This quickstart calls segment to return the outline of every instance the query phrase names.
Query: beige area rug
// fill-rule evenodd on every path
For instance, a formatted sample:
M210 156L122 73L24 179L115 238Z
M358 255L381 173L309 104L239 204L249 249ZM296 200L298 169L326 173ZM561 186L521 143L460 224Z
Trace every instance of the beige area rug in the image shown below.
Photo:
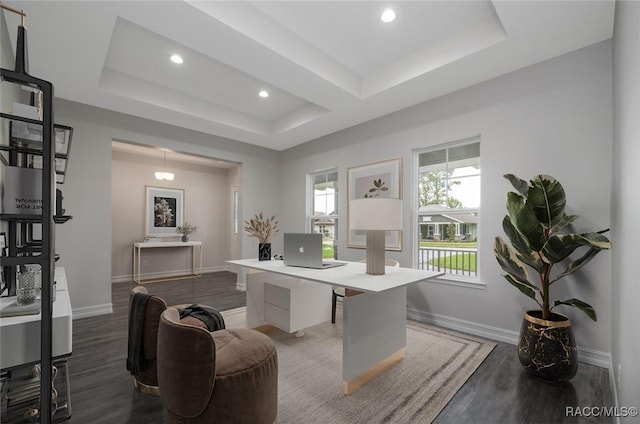
M304 337L298 338L279 330L268 333L276 344L279 365L278 424L296 424L419 423L431 423L497 344L487 340L447 330L414 321L408 321L406 357L353 394L345 396L342 391L342 338L341 309L339 306L337 324L325 323L306 329ZM243 328L245 324L245 307L223 312L227 328Z

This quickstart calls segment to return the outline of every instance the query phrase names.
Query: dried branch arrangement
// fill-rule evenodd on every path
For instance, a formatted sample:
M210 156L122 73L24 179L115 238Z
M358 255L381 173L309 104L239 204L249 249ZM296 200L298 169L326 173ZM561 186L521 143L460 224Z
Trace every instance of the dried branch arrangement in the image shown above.
M245 229L250 237L257 237L260 243L268 243L272 235L275 235L279 231L278 226L278 221L275 220L275 216L268 218L264 217L262 211L253 217L250 221L245 221Z

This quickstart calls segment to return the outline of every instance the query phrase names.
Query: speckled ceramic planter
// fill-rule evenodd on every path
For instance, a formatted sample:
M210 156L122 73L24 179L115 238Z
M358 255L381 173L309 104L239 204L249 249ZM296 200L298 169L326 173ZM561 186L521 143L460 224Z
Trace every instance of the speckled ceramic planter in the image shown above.
M567 381L574 377L577 371L577 350L569 318L561 314L553 313L550 320L543 320L541 311L526 311L523 319L518 348L519 359L522 365L528 372L548 380L557 381Z

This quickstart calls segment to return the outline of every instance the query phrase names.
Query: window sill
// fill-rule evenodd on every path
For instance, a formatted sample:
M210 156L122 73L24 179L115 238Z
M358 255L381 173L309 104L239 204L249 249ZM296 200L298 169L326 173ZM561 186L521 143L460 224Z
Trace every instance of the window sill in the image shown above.
M435 278L429 280L430 283L434 283L457 286L470 288L483 290L486 289L486 283L482 282L479 278L450 275L445 274L445 275Z

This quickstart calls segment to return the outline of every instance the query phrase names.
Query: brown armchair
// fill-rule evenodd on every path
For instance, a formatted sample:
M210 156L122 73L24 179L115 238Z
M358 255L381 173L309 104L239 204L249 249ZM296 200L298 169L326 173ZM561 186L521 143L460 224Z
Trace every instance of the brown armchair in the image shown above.
M272 424L275 420L277 413L278 364L275 347L270 338L254 330L242 329L227 329L210 332L203 328L180 321L179 310L175 307L170 307L161 314L158 333L158 377L164 409L165 423L180 423L184 424L201 423Z
M157 375L157 345L158 325L162 312L167 308L167 304L160 298L152 295L148 299L143 319L142 328L142 352L144 356L143 360L146 365L140 370L134 372L134 387L141 393L155 396L159 396L158 380ZM148 295L147 289L142 286L136 286L130 291L129 306L129 320L131 320L132 314L133 297L137 293ZM132 331L132 323L130 322L128 331ZM130 337L129 343L132 342Z

